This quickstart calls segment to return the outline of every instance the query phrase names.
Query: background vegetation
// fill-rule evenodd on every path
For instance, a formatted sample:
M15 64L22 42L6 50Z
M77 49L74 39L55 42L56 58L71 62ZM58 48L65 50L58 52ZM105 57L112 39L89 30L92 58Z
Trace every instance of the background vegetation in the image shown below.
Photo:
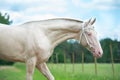
M10 17L7 13L3 14L0 12L0 23L5 24L6 24L10 25L12 22L12 20L10 20Z

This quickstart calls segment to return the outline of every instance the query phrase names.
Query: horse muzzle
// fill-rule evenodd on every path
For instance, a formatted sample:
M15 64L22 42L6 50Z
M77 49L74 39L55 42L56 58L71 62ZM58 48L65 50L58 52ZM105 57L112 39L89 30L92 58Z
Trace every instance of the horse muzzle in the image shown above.
M92 51L94 57L98 58L102 57L103 53L103 51L101 50L96 50Z

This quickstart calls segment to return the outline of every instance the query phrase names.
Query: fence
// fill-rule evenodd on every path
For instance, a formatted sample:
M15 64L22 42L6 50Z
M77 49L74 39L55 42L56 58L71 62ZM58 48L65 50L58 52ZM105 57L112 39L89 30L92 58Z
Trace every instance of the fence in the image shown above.
M113 76L115 75L115 69L114 64L114 60L117 60L115 59L114 58L112 48L112 47L111 43L108 47L110 48L110 61L109 62L111 63L111 67ZM72 69L73 73L75 71L74 67L75 69L75 64L74 66L75 62L75 55L76 54L72 53L71 59ZM84 72L84 65L85 61L84 63L85 58L84 60L85 56L85 54L82 50L82 52L81 56L80 56L82 60L81 61L82 66L81 64L82 67L82 72ZM97 63L98 63L96 58L95 57L93 62L94 64L95 74L98 75L98 71L97 67L98 67ZM55 58L56 58L54 62L53 58L49 59L52 60L50 62L58 64L59 62L59 56L58 58L59 54L55 54ZM64 58L64 71L66 71L66 67L67 59L68 56L65 55L67 54L63 54ZM118 59L119 61L120 59L120 58ZM118 52L119 53L119 49ZM104 55L103 54L103 56L104 56ZM120 55L119 55L119 56L120 56Z

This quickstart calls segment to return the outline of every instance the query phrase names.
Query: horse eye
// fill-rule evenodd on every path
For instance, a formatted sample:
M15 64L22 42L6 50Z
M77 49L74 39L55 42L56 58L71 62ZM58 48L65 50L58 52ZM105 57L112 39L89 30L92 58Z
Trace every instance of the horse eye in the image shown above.
M88 33L88 36L91 36L92 34L93 33Z

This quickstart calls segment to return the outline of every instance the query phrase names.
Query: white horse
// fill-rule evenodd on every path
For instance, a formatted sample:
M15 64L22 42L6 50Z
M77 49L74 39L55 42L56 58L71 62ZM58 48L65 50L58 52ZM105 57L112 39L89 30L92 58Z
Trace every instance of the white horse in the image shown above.
M35 66L43 75L47 77L48 80L54 80L54 78L52 74L50 72L46 64L46 62L52 54L55 47L60 43L68 39L75 39L77 40L85 47L94 54L92 55L98 58L102 56L103 51L102 50L99 42L96 36L96 33L94 29L93 24L95 21L95 19L91 19L85 22L77 20L71 19L59 18L57 19L51 19L38 21L28 22L24 24L16 26L11 26L0 24L0 58L3 59L11 61L15 61L22 62L26 63L26 80L32 80L32 78L34 71Z

